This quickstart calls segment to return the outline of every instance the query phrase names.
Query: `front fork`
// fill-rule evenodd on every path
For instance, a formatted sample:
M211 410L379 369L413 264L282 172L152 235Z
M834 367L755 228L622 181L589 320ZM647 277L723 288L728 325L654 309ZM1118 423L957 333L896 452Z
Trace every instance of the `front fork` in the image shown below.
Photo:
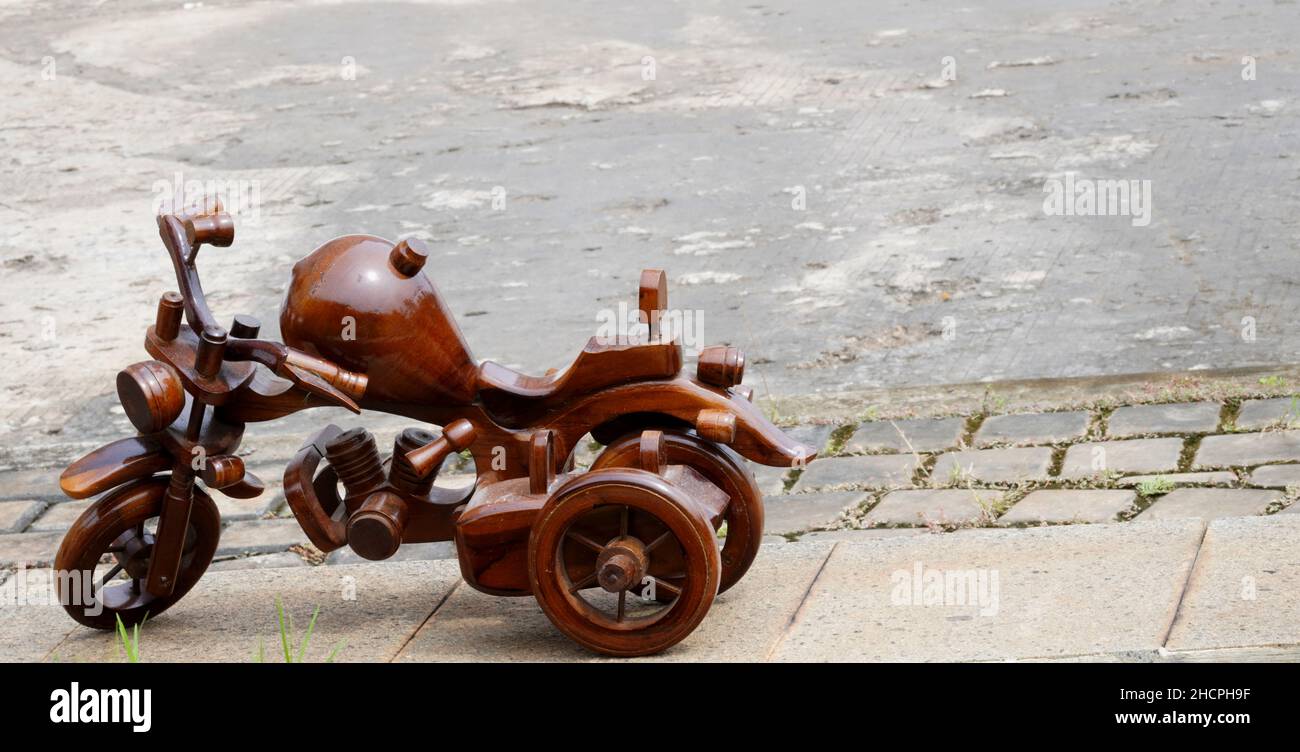
M170 483L163 499L145 586L148 592L157 597L167 597L173 592L179 572L184 551L192 506L195 475L191 460L178 456L173 466ZM197 447L207 406L197 400L193 400L185 437L191 446Z

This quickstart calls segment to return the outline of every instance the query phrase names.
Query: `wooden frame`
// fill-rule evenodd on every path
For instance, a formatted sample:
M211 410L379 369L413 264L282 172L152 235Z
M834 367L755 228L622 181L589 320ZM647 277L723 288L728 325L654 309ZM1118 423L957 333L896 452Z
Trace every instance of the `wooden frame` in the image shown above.
M752 390L742 386L744 355L735 347L705 348L694 378L683 371L683 349L659 327L667 302L666 275L657 269L641 272L637 304L649 334L643 338L591 339L565 371L527 376L491 362L477 363L424 268L430 252L416 239L395 244L373 236L345 236L328 242L296 264L280 319L283 343L258 339L259 321L237 315L227 331L207 307L196 264L201 246L233 244L234 223L217 202L157 218L161 237L175 270L179 292L164 293L143 344L153 359L127 367L118 375L118 397L139 434L97 449L66 468L60 486L73 499L102 495L72 527L59 550L55 567L80 572L91 582L84 594L114 615L110 621L65 592L65 607L77 621L100 628L143 617L142 602L155 617L197 582L215 550L219 524L203 486L240 498L255 498L264 487L235 454L247 423L272 420L319 405L385 412L441 427L440 434L416 427L401 433L386 460L367 430L325 427L307 441L285 469L284 487L290 506L312 544L324 552L348 545L365 558L384 560L406 542L455 541L466 582L499 595L533 595L558 628L592 650L623 656L661 651L682 639L700 622L717 592L737 582L757 553L762 527L762 497L740 459L785 467L813 460L814 453L783 435L752 403ZM471 454L479 476L472 487L453 490L436 486L437 470L451 453ZM574 472L574 449L586 434L610 446L588 472ZM725 520L734 535L720 553L714 533ZM604 596L608 609L587 597Z

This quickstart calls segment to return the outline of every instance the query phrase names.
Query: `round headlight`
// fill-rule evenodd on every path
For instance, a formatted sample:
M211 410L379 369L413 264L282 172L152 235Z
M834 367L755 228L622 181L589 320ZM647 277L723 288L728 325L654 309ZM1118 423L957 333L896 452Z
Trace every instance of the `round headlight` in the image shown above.
M171 366L159 361L153 360L134 364L122 370L117 377L117 390L120 402L127 416L135 427L143 434L155 433L164 429L178 418L185 406L185 391L179 375Z

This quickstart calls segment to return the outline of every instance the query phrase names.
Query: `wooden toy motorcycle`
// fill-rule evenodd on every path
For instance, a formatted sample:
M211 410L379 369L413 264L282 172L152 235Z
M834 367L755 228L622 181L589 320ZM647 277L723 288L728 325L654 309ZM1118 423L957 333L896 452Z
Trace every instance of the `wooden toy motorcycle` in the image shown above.
M383 460L369 431L327 426L305 444L285 469L284 494L309 540L323 552L347 545L369 560L390 558L402 543L454 540L464 580L481 591L501 595L533 595L557 628L591 650L622 657L659 652L686 637L701 622L716 595L741 579L760 548L763 498L739 456L767 465L790 466L812 460L814 453L785 436L753 406L751 389L740 385L745 358L734 346L704 348L693 379L683 373L682 345L663 336L658 318L667 305L665 275L652 269L641 274L639 306L646 337L590 340L569 368L542 376L526 376L489 361L477 365L424 267L428 252L419 241L392 242L356 234L331 240L296 264L281 314L282 343L258 339L258 320L239 314L227 331L208 309L195 264L201 245L230 246L234 221L215 204L157 218L181 291L163 294L144 346L153 359L127 367L117 377L118 398L140 435L109 444L76 461L62 474L61 487L73 499L103 494L70 528L55 558L62 603L76 621L103 630L157 616L193 588L216 552L222 520L205 487L236 498L254 498L265 488L235 454L246 423L270 420L319 405L394 413L442 428L440 434L413 427L398 435L391 458ZM478 470L474 486L454 490L435 486L436 472L450 453L468 449ZM587 433L606 446L587 471L574 473L573 450Z

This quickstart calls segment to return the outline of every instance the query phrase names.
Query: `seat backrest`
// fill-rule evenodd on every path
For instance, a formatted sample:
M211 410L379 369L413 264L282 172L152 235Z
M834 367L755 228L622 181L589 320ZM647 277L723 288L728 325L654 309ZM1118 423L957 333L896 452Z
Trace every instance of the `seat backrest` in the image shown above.
M621 338L592 337L572 364L561 373L541 377L524 375L490 361L485 361L479 368L480 396L485 407L496 416L508 421L518 421L537 412L596 391L638 381L673 378L681 371L683 356L681 343L659 341L643 342Z

